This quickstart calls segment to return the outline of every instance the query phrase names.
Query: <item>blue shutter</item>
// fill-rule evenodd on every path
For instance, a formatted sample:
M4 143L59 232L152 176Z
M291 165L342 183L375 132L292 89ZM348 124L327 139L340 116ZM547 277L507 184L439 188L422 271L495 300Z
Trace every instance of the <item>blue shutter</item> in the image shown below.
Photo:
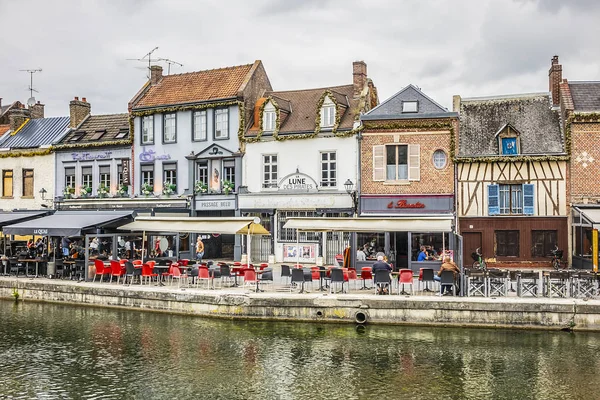
M488 215L497 215L500 213L499 200L499 185L490 184L488 187Z
M523 213L526 215L534 215L534 184L523 184Z

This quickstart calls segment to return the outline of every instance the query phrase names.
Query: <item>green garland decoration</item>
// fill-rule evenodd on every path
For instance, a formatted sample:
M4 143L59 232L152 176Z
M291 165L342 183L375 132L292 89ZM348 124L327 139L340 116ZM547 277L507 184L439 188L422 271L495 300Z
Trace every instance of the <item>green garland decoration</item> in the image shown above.
M124 146L130 146L132 143L131 139L125 139L123 140L117 140L102 142L83 143L73 144L60 144L53 147L57 150L73 149L80 148L109 147Z
M315 137L321 130L321 114L320 112L322 108L324 101L328 96L333 103L336 110L335 121L331 131L335 134L339 126L341 119L341 113L339 109L339 105L336 98L334 97L332 92L328 88L321 96L317 102L315 124L316 124L315 129Z
M495 156L473 157L458 157L454 159L455 162L466 163L487 163L504 162L508 163L521 162L532 162L555 161L568 161L570 157L567 155L554 156L550 155L530 156L522 155L524 156Z
M264 132L263 125L263 113L266 106L270 101L275 108L276 116L275 127L272 133L275 138L279 132L280 122L280 111L279 106L276 101L271 97L273 96L268 96L264 102L261 105L259 109L259 129L256 136L250 137L244 137L245 142L249 143L261 141L260 140Z
M44 149L38 149L26 151L19 151L11 150L5 153L0 153L0 158L24 157L29 157L49 155L53 152L54 148L52 146Z
M408 130L418 129L421 130L448 130L450 133L450 158L456 162L455 145L456 143L454 122L444 122L424 120L419 120L417 121L405 121L387 122L367 121L363 121L363 125L365 129L388 130L399 130L397 129Z

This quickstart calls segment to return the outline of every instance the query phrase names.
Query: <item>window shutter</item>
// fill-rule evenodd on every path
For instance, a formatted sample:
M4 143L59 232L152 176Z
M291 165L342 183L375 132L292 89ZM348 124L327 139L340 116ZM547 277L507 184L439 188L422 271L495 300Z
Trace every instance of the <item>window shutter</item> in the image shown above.
M412 145L408 145L408 177L409 181L420 181L420 144L414 144Z
M523 184L523 213L526 215L534 215L534 184Z
M377 145L373 147L373 181L385 181L385 171L386 173L385 164L385 145Z
M492 216L493 215L497 215L500 213L499 202L499 185L490 184L488 187L488 215Z

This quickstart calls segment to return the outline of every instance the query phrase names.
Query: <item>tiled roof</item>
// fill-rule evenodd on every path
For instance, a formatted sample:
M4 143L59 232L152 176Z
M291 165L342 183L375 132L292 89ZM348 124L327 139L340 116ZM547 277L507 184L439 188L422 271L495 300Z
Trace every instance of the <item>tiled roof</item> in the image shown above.
M459 157L470 157L500 155L496 133L508 124L520 133L521 154L564 154L564 149L558 111L552 110L550 95L546 93L529 94L481 98L461 99L460 109L459 150Z
M120 140L129 140L129 128L128 113L118 114L94 115L88 117L78 128L71 131L60 141L60 144L77 144L105 142Z
M53 117L51 118L31 119L19 130L13 135L8 135L0 144L0 148L34 148L46 145L51 145L65 133L69 125L70 117Z
M6 124L7 125L0 125L0 136L7 132L10 128L10 125Z
M600 111L600 81L583 81L579 82L573 81L568 82L574 106L576 112L580 111L581 112Z
M410 84L394 95L377 106L361 117L364 120L389 119L403 119L408 118L412 119L419 118L440 118L456 116L456 113L450 112L425 94L416 86ZM417 101L418 105L417 112L403 113L403 103L408 101Z
M172 75L166 75L155 85L150 86L147 90L133 106L134 109L160 106L209 101L236 97L240 88L254 65L261 62L257 60L254 64L250 64L217 69Z
M278 104L282 98L285 102L281 109L291 109L290 113L281 111L280 116L281 120L279 134L289 134L307 132L311 132L315 130L315 122L318 110L317 105L320 99L326 90L330 90L338 103L340 112L343 112L338 129L339 130L352 130L355 119L355 115L353 111L359 108L359 99L354 99L353 95L353 85L345 85L333 87L290 91L265 92L265 97L272 96ZM253 128L248 132L249 136L255 135L258 130L258 125L256 120Z

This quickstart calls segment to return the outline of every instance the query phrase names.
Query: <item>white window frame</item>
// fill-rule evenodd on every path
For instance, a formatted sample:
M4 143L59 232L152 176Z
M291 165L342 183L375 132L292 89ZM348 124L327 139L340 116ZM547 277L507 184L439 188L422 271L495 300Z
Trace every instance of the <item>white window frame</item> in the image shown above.
M276 110L274 106L270 101L265 106L263 110L263 118L262 122L263 126L263 132L273 132L276 127Z
M100 185L104 185L105 187L110 189L111 185L111 180L110 165L100 165L98 166L99 170L99 179ZM104 169L108 167L108 174L107 174L101 171Z
M272 189L277 188L278 180L278 154L261 154L262 160L262 187L265 189ZM272 159L275 158L275 161Z
M223 181L230 181L233 185L234 189L233 192L235 192L236 185L235 176L235 159L224 159L222 164L223 166L223 170L222 174L223 178Z
M141 119L141 145L151 144L155 143L154 142L154 115L147 116L143 116Z
M70 187L74 189L75 189L76 185L76 169L75 165L70 167L65 167L64 169L65 183L65 187ZM72 174L71 174L67 172L72 172Z
M207 110L201 110L193 112L193 141L207 141Z
M164 114L163 123L163 143L176 143L177 139L177 118L176 113L168 113Z
M448 159L447 155L445 151L441 149L436 149L438 150L435 150L432 156L432 162L435 168L439 170L445 169L448 164ZM437 164L442 160L439 158L435 157L441 155L439 154L443 155L443 164Z
M196 163L196 181L199 181L208 186L209 180L209 161L207 160L203 160L205 161L200 161Z
M320 112L321 113L320 118L321 116L320 126L323 128L331 128L335 125L336 115L336 109L335 104L328 95L324 100Z
M178 188L177 177L177 163L163 163L162 168L163 166L163 182L165 182L169 181L170 183L175 185L176 187L175 191L177 192Z
M229 108L217 108L214 113L215 121L214 139L219 140L229 139Z
M402 104L402 113L418 113L418 101L403 101Z
M399 182L401 183L413 181L420 181L420 144L393 143L378 145L373 146L373 181L390 182ZM396 168L395 177L397 179L387 179L387 146L407 146L407 179L398 179L398 168ZM396 148L396 167L398 160L398 151Z
M141 178L140 187L141 187L146 183L147 183L153 187L154 190L155 184L155 168L154 164L141 164L140 166L141 174ZM151 169L149 168L147 167L151 167Z
M337 156L335 151L320 151L320 157L321 187L337 187Z
M88 186L92 188L93 188L93 166L91 165L85 165L81 167L81 182L82 186ZM86 171L89 170L90 172L89 174L85 174L84 171Z

